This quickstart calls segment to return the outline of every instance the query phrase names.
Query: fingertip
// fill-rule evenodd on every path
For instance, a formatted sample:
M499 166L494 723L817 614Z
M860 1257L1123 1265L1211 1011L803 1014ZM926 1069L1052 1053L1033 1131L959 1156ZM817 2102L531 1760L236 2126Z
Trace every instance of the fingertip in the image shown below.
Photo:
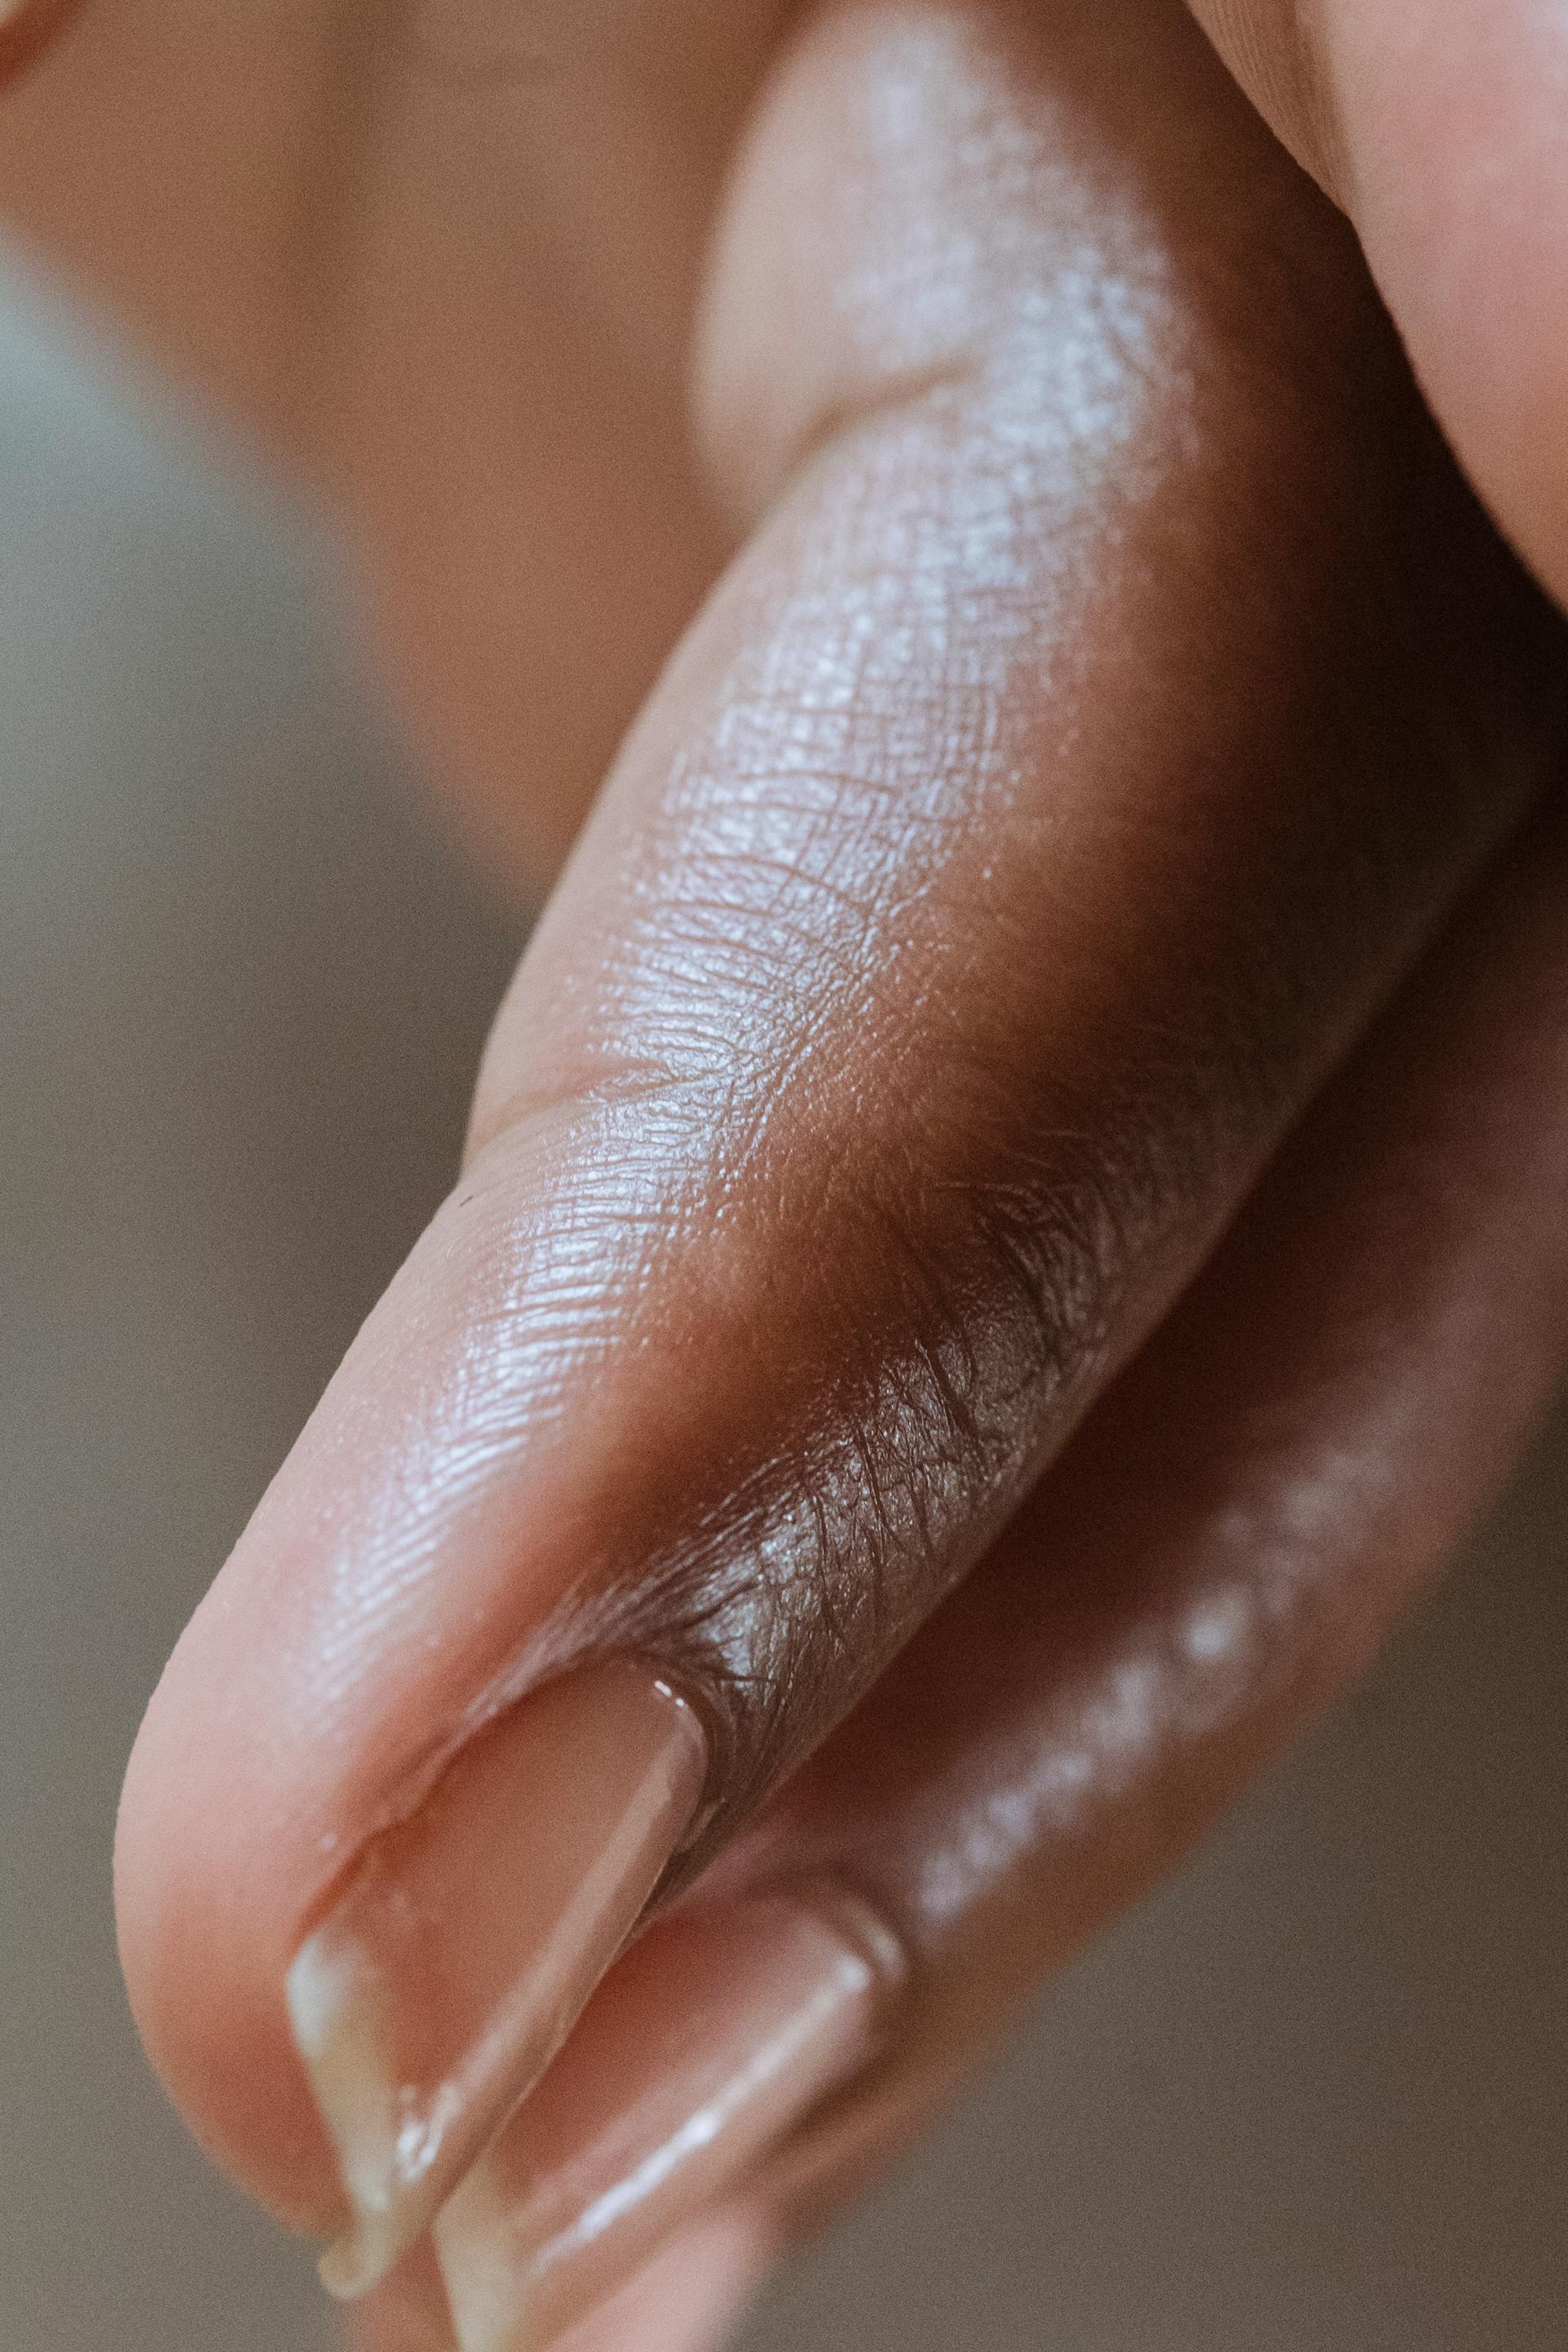
M232 1659L214 1660L211 1626L227 1613L219 1590L208 1598L171 1659L145 1715L124 1774L115 1836L114 1901L121 1964L131 2008L152 2068L196 2139L225 2173L291 2231L321 2239L342 2226L346 2210L336 2161L296 2048L285 1997L288 1970L300 1939L302 1907L343 1860L329 1826L331 1792L300 1790L292 1804L254 1730L273 1711L281 1746L287 1748L288 1708L269 1709L273 1668L259 1664L257 1710L249 1711Z

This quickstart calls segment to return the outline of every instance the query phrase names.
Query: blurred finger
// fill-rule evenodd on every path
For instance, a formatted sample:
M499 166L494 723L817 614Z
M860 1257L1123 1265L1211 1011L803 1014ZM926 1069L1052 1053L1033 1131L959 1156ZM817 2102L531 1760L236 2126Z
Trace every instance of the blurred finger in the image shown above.
M503 876L531 898L558 864L635 711L724 558L727 544L689 448L687 372L693 302L725 163L768 54L779 0L683 0L678 17L622 0L563 10L465 0L344 11L322 0L131 0L65 7L26 3L0 35L0 201L7 230L221 427L256 443L291 496L309 487L342 541L353 578L353 624L373 636L374 671L433 783Z

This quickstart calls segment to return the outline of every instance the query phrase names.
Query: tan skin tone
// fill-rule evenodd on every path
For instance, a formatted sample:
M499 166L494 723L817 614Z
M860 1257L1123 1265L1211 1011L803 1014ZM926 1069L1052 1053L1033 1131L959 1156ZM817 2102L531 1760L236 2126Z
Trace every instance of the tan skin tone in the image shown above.
M871 1898L910 1957L910 1986L879 2068L751 2185L753 2245L808 2220L887 2159L1033 1987L1189 1844L1300 1720L1344 1681L1494 1489L1559 1370L1568 1268L1563 1195L1568 850L1543 804L1562 759L1563 635L1473 504L1421 409L1344 222L1279 152L1180 9L1161 0L845 0L826 8L603 0L562 25L473 0L378 16L301 0L100 0L10 36L0 193L26 236L331 510L391 692L459 818L514 877L548 873L605 784L494 1033L462 1182L360 1342L174 1662L131 1769L118 1874L126 1970L152 2055L205 2142L283 2219L329 2231L342 2201L281 2012L282 1974L322 1889L322 1838L353 1851L409 1775L532 1643L556 1665L631 1649L679 1680L721 1735L699 1904L743 1884L828 1871ZM1212 12L1242 76L1356 214L1395 307L1433 302L1356 148L1360 116L1276 10ZM1498 389L1463 373L1464 337L1436 390L1465 457L1552 586L1565 542ZM360 2323L370 2352L443 2341L441 2308L422 2254ZM603 2352L639 2344L648 2305L605 2322Z

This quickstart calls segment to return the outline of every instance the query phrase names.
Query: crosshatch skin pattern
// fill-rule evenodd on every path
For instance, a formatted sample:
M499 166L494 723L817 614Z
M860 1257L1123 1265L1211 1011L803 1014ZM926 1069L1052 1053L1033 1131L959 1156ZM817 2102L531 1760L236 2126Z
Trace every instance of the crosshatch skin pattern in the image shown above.
M123 2009L110 1942L107 1862L118 1776L141 1707L170 1643L364 1309L447 1181L477 1048L516 949L516 930L431 832L346 682L304 567L248 502L71 362L15 302L0 325L0 1483L8 1507L0 1579L0 2056L5 2087L0 2352L328 2352L310 2267L210 2179L149 2082ZM1568 1927L1568 1781L1560 1768L1568 1439L1555 1434L1457 1577L1364 1689L1268 1786L1214 1850L1075 1973L938 2146L754 2321L750 2351L1058 2352L1548 2352L1568 2294L1560 2147L1568 2071L1555 2000Z

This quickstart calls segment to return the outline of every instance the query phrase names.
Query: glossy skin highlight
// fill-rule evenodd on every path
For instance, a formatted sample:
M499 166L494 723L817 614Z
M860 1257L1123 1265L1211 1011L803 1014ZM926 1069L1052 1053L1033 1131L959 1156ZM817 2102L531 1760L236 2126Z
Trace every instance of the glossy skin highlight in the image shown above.
M302 2096L258 2115L251 2069L293 2082L279 1991L329 1834L352 1853L426 1755L551 1673L619 1650L644 1655L713 1717L726 1759L708 1851L846 1715L1016 1511L1079 1417L1190 1277L1325 1069L1543 778L1558 639L1468 504L1417 411L1351 250L1174 16L1158 50L1060 18L1047 44L1014 16L868 11L837 14L784 65L738 172L730 219L752 268L721 254L705 319L708 381L741 415L752 303L821 302L826 257L857 295L833 372L798 394L790 441L815 453L710 602L627 745L530 950L481 1076L468 1174L363 1334L164 1678L132 1769L121 1833L122 1936L144 2031L228 2159L283 2210L331 2228L336 2185ZM854 212L773 256L769 172L858 136ZM948 341L888 350L887 239L917 207L926 296L895 310L941 323ZM200 1902L236 1807L256 1819L255 1866L219 1914ZM970 265L976 161L992 157L999 258L980 285ZM1499 646L1444 608L1446 564L1479 565ZM1254 278L1283 232L1297 240L1289 316L1258 310ZM182 1990L191 1920L202 1916L202 1979L227 1987L206 2034ZM965 88L973 127L955 151L929 137L921 112ZM1166 130L1176 76L1209 143ZM1265 571L1284 513L1300 516L1289 565ZM1314 415L1262 396L1286 375ZM851 418L825 447L810 418Z
M895 2021L707 2185L772 2240L884 2160L1033 1985L1188 1844L1284 1736L1353 1670L1500 1477L1558 1367L1568 1276L1562 1210L1565 863L1560 830L1533 822L1563 756L1563 630L1455 474L1342 221L1280 152L1179 8L910 0L697 9L689 41L634 0L513 72L482 71L484 23L458 9L431 43L130 0L81 16L11 89L0 188L15 214L337 515L397 692L452 803L515 873L547 857L611 768L495 1029L461 1182L364 1330L169 1668L129 1774L118 1870L126 1970L149 2049L205 2143L283 2219L329 2235L346 2225L343 2171L300 2059L284 1987L348 1871L483 1739L607 1661L666 1678L705 1723L712 1764L700 1836L660 1889L661 1922L605 1981L558 2064L646 2057L666 1937L802 1883L858 1906L900 1958ZM366 2342L450 2347L435 2254L420 2247L365 2315ZM210 201L157 212L143 162L176 134ZM566 1797L541 1756L539 1818Z

